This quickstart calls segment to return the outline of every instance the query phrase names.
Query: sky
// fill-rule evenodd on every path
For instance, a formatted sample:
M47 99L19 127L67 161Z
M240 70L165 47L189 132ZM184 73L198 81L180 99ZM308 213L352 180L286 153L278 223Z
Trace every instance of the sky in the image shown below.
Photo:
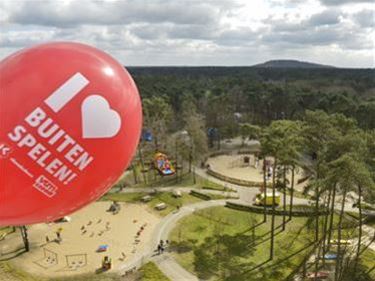
M119 0L0 0L0 60L16 51L40 43L54 41L74 41L88 44L106 51L126 66L161 66L165 65L188 66L247 66L275 59L294 59L343 67L364 68L375 67L375 32L374 28L375 14L375 2L370 0L212 0L136 0L130 1Z

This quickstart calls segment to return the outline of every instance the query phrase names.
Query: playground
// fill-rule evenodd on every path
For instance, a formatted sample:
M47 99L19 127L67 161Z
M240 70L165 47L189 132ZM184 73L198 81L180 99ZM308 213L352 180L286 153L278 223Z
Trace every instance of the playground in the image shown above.
M92 204L72 215L69 222L63 222L47 224L37 224L29 227L28 232L31 250L10 260L16 267L37 276L54 277L88 273L101 273L103 261L107 255L107 263L113 272L123 263L132 261L146 247L151 240L151 235L160 218L142 205L117 203L120 208L114 212L110 201L105 201ZM6 237L6 243L0 243L1 259L14 255L16 249L23 248L19 233L14 233ZM112 207L112 211L108 210Z
M207 163L210 169L215 172L226 177L253 182L259 183L263 183L263 159L259 159L255 154L231 154L233 155L227 154L229 155L221 155L213 157L208 158ZM296 169L294 178L295 182L295 188L300 191L304 191L302 187L307 183L297 184L304 176L302 169ZM267 170L266 177L268 182L272 181L272 172L273 157L266 157L266 172ZM291 172L287 170L287 180L291 183Z

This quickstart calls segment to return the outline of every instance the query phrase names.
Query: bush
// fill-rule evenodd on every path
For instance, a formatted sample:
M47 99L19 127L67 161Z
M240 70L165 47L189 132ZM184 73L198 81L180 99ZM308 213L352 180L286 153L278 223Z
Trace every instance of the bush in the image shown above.
M213 198L210 195L196 191L192 190L190 191L190 195L197 197L204 200L210 200Z
M264 207L262 206L256 206L244 205L237 203L231 202L227 201L229 202L226 202L226 207L238 210L264 214ZM296 205L297 209L296 208L295 210L293 206L292 216L301 216L299 217L308 216L315 216L316 214L315 209L310 206L306 205ZM284 211L280 209L276 209L275 211L275 215L285 215L283 214L289 215L289 211L284 212ZM266 210L267 214L272 214L272 209L268 208ZM323 211L319 211L317 215L323 215L327 213Z

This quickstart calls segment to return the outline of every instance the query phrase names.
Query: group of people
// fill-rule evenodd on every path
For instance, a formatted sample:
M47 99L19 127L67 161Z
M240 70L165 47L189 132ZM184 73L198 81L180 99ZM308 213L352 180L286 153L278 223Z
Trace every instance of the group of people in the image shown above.
M136 238L138 238L142 233L147 225L147 223L146 223L144 224L143 224L137 232L136 234Z
M166 240L164 244L164 241L162 240L161 239L157 247L157 251L159 255L163 253L167 245L169 244L169 240Z

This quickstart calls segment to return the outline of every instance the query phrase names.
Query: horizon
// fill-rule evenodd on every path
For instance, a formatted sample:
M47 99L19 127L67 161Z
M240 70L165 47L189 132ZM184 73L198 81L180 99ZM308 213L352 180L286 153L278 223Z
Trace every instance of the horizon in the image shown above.
M136 67L153 68L162 67L189 68L203 68L207 67L220 68L252 68L258 65L259 64L261 64L273 61L285 61L285 60L289 61L289 59L281 59L279 60L269 60L262 62L257 63L250 65L125 65L123 66L127 68ZM316 69L319 70L323 69L332 70L346 70L344 69L353 70L361 70L366 69L375 70L375 66L369 67L340 67L333 65L323 64L314 62L295 60L293 61L298 61L304 63L319 64L317 65L329 66L327 67L306 68L300 67L289 67L289 69L307 69L312 70ZM282 67L260 67L258 68L264 68L273 69L284 68Z
M186 0L178 2L172 1L115 1L111 0L93 1L89 0L75 1L70 0L52 1L16 1L6 0L0 2L0 23L2 27L0 34L0 60L14 52L37 44L54 41L68 41L89 44L105 51L127 66L249 66L271 60L290 59L334 66L340 68L375 68L374 43L375 34L374 19L375 8L371 0L323 0L289 1L285 0L223 1L212 1L205 3Z

